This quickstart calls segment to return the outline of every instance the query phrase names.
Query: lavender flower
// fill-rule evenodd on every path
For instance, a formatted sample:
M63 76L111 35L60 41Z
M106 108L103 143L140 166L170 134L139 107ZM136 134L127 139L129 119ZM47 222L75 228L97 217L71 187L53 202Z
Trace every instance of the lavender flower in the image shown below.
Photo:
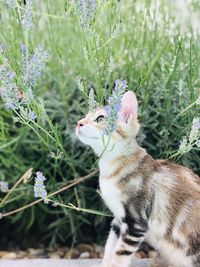
M28 108L26 108L22 106L20 108L20 113L23 118L29 122L31 121L31 122L35 121L35 120L37 117L34 111L33 111Z
M5 192L7 192L9 189L8 183L4 181L0 181L0 191Z
M179 149L180 153L183 153L187 150L188 146L188 142L186 136L184 136L180 143Z
M34 54L27 59L27 48L23 43L21 46L22 54L23 72L22 77L22 81L27 91L23 92L18 88L15 79L16 75L15 72L11 71L7 65L0 65L0 95L4 101L5 105L8 109L18 110L22 117L29 122L33 122L37 117L34 111L33 111L27 106L31 101L33 97L32 87L36 86L37 79L41 74L42 70L45 66L48 54L42 45L38 45L35 50Z
M192 122L191 130L190 131L188 137L186 136L183 138L180 144L179 149L180 153L182 154L188 151L195 145L198 147L200 147L200 139L199 141L200 133L200 119L199 117L195 117Z
M20 103L20 92L18 89L14 80L16 75L15 72L11 71L10 71L8 67L4 65L0 65L0 95L2 98L5 104L8 109L16 109L19 107Z
M39 172L36 172L35 182L34 187L34 194L35 198L40 198L38 197L45 198L47 196L47 192L45 187L44 182L46 179L46 177L42 174L44 173L37 171Z
M108 101L108 105L105 109L107 114L106 122L107 120L106 134L110 134L111 133L115 130L117 126L116 125L118 117L118 112L120 111L121 107L121 98L125 91L128 86L127 83L127 82L128 81L119 79L115 81L115 88L113 93L111 97L109 97Z
M17 0L4 0L4 4L10 8L16 8L17 4Z
M88 103L89 111L93 110L96 106L95 95L94 94L94 90L92 87L89 92L89 93Z
M75 0L75 7L77 15L78 16L80 25L83 30L88 30L93 19L94 19L96 7L96 0Z
M30 121L34 121L37 117L35 113L33 112L35 111L30 111L29 109L28 118Z
M21 22L22 26L25 30L30 31L32 28L33 20L32 22L33 18L33 1L31 0L26 0L26 4L24 9L21 12Z
M190 143L191 143L198 139L199 132L200 128L200 119L197 117L196 116L193 120L191 130L189 135L189 139Z
M25 44L21 44L22 59L23 70L25 71L26 66L26 62L27 58L26 59L27 55L27 51L26 46Z
M200 148L200 139L196 141L196 145L199 149Z
M197 117L196 116L193 120L192 128L193 128L197 130L199 130L200 128L200 119Z
M29 88L36 86L38 77L41 75L41 71L45 68L45 64L47 60L48 56L48 52L45 49L43 45L38 45L36 48L32 57L28 59L27 66L26 64L23 80L24 84ZM26 51L25 48L23 48L23 63L25 60Z
M2 41L0 44L0 53L3 53L5 49L5 45Z

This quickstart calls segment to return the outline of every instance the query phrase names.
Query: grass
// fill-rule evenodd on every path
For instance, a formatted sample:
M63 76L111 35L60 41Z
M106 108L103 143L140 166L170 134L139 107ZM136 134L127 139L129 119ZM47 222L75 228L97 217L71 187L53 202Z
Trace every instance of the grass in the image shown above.
M143 1L135 0L115 1L117 0L98 1L94 18L91 22L89 28L80 27L81 17L72 1L63 0L55 1L46 0L42 1L34 1L33 26L31 31L24 30L20 22L21 9L27 8L22 1L18 1L18 7L13 9L6 6L0 1L1 22L0 27L0 39L4 46L0 58L1 65L7 61L11 69L17 73L17 81L20 87L22 71L22 57L20 47L20 43L26 43L30 54L38 44L43 44L49 53L49 60L34 90L34 100L30 106L38 114L38 119L34 124L23 120L16 122L12 118L19 115L5 109L4 101L0 101L0 180L9 182L10 188L29 168L33 168L34 175L37 170L42 171L47 178L47 191L52 193L74 178L88 174L97 167L96 160L90 148L84 146L75 138L74 129L77 121L87 113L88 107L88 94L90 87L94 88L98 103L104 104L107 98L112 92L114 81L119 78L127 79L130 89L135 91L139 101L139 115L142 127L142 131L146 136L142 144L154 158L165 158L173 156L177 151L181 140L190 130L193 118L199 115L199 106L196 102L200 94L200 56L199 52L200 38L191 18L200 12L197 2L193 1L195 8L191 7L189 22L182 23L188 19L185 13L168 1ZM98 184L96 176L59 195L54 197L54 201L62 203L62 207L52 208L52 206L41 203L12 216L2 219L1 224L6 233L13 232L19 236L23 233L33 233L44 238L51 245L61 242L72 243L82 241L100 240L108 221L105 217L69 209L65 205L71 203L77 207L99 211L107 212L96 189ZM34 201L32 178L27 184L21 183L12 193L1 208L2 213L15 209ZM200 173L199 149L195 146L181 157L173 157L173 160L190 167L196 172ZM1 193L2 200L6 194ZM155 3L160 4L158 9Z

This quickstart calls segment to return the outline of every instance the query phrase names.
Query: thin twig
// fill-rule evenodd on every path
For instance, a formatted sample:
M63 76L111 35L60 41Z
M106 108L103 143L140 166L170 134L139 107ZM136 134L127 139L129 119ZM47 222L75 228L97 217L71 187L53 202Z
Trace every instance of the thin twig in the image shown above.
M81 182L86 180L90 178L94 175L98 173L99 170L94 170L94 171L87 175L74 180L70 183L54 192L47 195L46 198L48 198L58 194L80 183ZM19 208L6 213L1 213L0 215L0 219L2 219L3 218L19 212L35 205L45 200L42 198L40 199L39 199L30 203Z
M48 198L47 197L47 201L51 202L56 205L55 206L55 207L59 206L64 207L78 211L86 212L87 213L99 215L101 216L112 217L112 214L104 212L103 212L96 210L87 209L79 207L76 206L71 203L68 203L68 205L61 203L58 202L50 199Z
M8 198L9 196L22 181L27 182L27 180L31 177L32 173L32 168L29 168L21 177L20 179L16 181L16 182L13 186L8 192L5 196L0 203L0 207L2 207L5 202Z

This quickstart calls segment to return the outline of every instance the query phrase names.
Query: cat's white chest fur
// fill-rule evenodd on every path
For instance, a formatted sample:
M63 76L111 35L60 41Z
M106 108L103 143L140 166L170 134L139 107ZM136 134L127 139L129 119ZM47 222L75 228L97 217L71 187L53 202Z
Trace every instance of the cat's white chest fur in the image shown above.
M124 217L125 216L125 212L121 199L120 192L116 186L112 178L110 180L107 178L100 177L99 181L100 185L100 189L101 191L102 197L108 207L112 212L116 218L120 219Z

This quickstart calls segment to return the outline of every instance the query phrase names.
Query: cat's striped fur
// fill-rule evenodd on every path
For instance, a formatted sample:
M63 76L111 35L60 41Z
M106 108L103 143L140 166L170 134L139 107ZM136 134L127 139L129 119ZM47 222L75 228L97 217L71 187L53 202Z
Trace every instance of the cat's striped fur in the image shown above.
M106 267L128 267L132 257L144 240L147 240L149 244L153 246L168 263L174 266L185 267L200 267L200 181L199 177L186 167L174 164L166 160L154 160L143 148L139 147L135 139L139 126L137 119L137 115L130 112L128 120L118 122L117 131L112 134L110 144L106 150L102 152L101 136L106 122L96 123L95 118L101 114L106 115L104 109L102 108L88 114L85 119L79 121L77 132L79 139L83 142L92 146L96 153L102 155L99 162L100 172L100 177L99 179L102 196L106 204L113 213L114 217L105 249L105 255L101 266ZM122 100L122 115L124 107L128 103L129 109L131 104L131 92L127 92ZM90 141L90 136L95 139ZM132 99L132 103L134 106L134 99Z

